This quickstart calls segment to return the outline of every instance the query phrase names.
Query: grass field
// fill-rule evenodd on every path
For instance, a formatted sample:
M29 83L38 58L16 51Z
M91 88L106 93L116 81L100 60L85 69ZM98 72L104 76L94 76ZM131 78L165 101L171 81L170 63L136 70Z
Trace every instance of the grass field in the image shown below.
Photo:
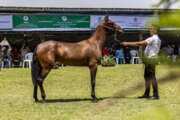
M143 65L121 65L113 67L103 67L99 66L96 81L96 95L99 99L99 103L92 103L90 95L91 91L89 68L85 67L62 67L52 70L44 82L44 88L46 93L47 103L34 103L33 94L33 87L29 69L22 69L18 68L8 69L2 69L0 72L0 120L176 120L180 119L180 67L171 67L163 65L158 65L156 71L159 84L159 89L160 99L158 100L137 99L137 96L142 95L144 91ZM39 89L38 91L38 97L41 99Z

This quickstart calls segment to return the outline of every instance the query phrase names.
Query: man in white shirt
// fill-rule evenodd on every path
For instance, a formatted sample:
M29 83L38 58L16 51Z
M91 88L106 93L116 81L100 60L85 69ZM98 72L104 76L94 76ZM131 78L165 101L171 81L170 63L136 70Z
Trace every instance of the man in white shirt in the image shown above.
M145 65L144 75L145 81L145 93L141 96L137 97L140 98L146 98L154 100L155 99L159 99L158 90L158 86L157 81L155 75L155 68L157 64L157 60L156 59L158 55L160 49L161 43L161 41L158 36L158 31L160 30L159 26L155 25L152 25L151 30L150 28L150 33L151 37L150 37L145 40L138 42L122 42L121 44L124 46L139 46L146 45L146 48L144 54L146 59L143 61ZM153 89L153 96L151 97L149 96L150 90L150 83L152 83Z

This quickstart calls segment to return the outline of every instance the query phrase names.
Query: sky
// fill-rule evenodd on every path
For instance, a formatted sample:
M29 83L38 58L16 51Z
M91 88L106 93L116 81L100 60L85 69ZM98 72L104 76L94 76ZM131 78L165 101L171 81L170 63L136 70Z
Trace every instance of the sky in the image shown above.
M66 8L144 8L153 9L152 5L159 2L161 0L0 0L0 6L20 7L49 7ZM180 4L177 4L172 7L174 9L178 9L180 8ZM163 7L162 5L161 8Z

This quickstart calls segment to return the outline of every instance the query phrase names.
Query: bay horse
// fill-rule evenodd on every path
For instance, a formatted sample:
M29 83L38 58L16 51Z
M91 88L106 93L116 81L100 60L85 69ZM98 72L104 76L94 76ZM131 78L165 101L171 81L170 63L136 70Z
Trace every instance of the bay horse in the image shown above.
M105 44L106 40L106 35L110 33L112 34L113 33L117 32L119 33L123 31L123 29L112 21L108 19L107 15L98 26L93 36L86 40L80 41L82 42L73 43L69 43L53 41L49 41L39 44L33 54L32 66L31 71L32 80L34 85L34 92L33 96L35 100L35 102L39 102L38 98L37 97L37 91L38 85L40 88L42 100L44 103L45 101L45 93L43 87L43 82L46 77L55 64L56 60L57 61L66 65L75 66L88 66L90 70L91 82L91 86L92 88L91 93L91 97L93 98L92 102L98 102L98 101L95 95L95 83L97 68L100 63L102 56L102 50Z

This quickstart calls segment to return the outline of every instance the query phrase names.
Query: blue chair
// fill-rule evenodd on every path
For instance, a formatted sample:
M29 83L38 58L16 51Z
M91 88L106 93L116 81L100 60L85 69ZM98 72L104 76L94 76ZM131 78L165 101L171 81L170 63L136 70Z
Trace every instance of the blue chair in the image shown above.
M116 59L116 64L119 64L119 59L121 64L125 64L124 55L122 50L117 50L116 53L115 57Z

